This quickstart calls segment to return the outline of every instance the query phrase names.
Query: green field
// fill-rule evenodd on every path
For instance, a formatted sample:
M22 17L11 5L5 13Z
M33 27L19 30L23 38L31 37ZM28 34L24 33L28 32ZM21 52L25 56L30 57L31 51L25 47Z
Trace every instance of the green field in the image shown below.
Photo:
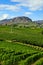
M8 26L0 26L0 65L43 65L43 28L28 28L24 27L23 29L23 27L19 28L20 27L16 28L18 27ZM33 44L33 48L32 46ZM30 45L30 46L29 47L29 45ZM37 48L37 46L38 46L38 47ZM41 49L40 50L40 48L41 48Z
M34 28L36 29L28 28L18 28L12 27L11 29L11 26L0 26L0 39L4 39L5 41L5 39L14 41L12 40L14 40L28 44L36 45L41 46L43 47L43 33L42 35L43 28ZM11 30L12 28L12 32Z

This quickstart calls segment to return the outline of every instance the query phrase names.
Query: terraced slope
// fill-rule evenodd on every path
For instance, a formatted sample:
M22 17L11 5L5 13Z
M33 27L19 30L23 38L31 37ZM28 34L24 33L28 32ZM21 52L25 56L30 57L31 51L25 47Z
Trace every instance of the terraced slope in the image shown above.
M40 60L41 63L43 62L39 59L43 57L43 51L37 49L37 50L36 49L29 46L25 46L25 45L18 44L14 42L6 42L6 41L0 41L0 65L32 65L35 63L37 65L35 62L37 62L38 63L39 61L38 60ZM40 64L40 63L39 63ZM41 65L42 65L42 64Z

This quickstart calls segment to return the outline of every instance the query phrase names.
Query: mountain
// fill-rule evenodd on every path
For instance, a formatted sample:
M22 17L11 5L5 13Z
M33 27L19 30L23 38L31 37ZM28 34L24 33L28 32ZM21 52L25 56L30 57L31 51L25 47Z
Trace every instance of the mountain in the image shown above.
M5 19L0 21L0 25L9 25L16 24L20 26L24 26L31 27L43 27L43 20L33 21L31 21L33 20L29 18L24 16L20 16L22 17L17 17L10 19Z
M24 16L20 17L16 17L11 19L5 19L0 21L0 24L7 24L8 25L20 23L26 23L31 22L33 21L29 18Z
M39 24L43 24L43 20L39 20L35 21L35 22Z
M30 18L22 16L23 17L19 17L13 18L13 20L12 21L16 23L16 22L19 23L23 23L32 22L32 20Z

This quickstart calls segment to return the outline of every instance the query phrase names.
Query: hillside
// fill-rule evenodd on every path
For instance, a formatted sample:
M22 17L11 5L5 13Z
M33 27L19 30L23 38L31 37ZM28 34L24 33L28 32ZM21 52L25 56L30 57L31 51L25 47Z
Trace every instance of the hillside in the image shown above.
M1 24L7 24L7 25L20 23L26 23L31 22L33 21L29 18L24 16L20 17L17 17L10 19L1 20L0 23Z
M37 22L39 24L43 24L43 20L36 20L38 21L34 21Z
M37 28L38 24L35 22L33 22L30 18L30 20L27 18L23 18L19 17L19 18L8 19L7 21L7 19L3 20L3 24L4 25L0 26L0 65L43 65L43 28ZM16 28L15 26L15 22L17 24L17 27ZM25 27L28 26L26 25L30 26L32 27ZM14 26L10 24L13 24L14 22ZM23 27L19 27L18 26L22 26ZM23 25L24 26L25 26L24 28Z
M12 25L13 23L13 25L17 24L17 26L20 26L25 27L23 26L30 27L42 27L43 29L43 20L33 21L31 21L33 20L28 17L22 16L21 17L17 17L10 19L5 19L0 21L0 25Z
M10 26L0 26L0 65L43 65L43 33L42 35L43 28L34 28L36 29L27 28L23 27L25 28L17 28ZM13 28L11 28L11 27L12 27ZM12 32L11 30L12 29Z

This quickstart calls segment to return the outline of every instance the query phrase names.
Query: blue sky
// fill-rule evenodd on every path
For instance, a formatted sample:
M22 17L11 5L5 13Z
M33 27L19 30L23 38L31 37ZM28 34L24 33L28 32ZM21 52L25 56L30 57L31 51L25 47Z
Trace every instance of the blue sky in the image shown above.
M26 16L32 19L33 20L43 20L43 0L0 0L0 20L2 20L8 18L13 18L19 16Z

